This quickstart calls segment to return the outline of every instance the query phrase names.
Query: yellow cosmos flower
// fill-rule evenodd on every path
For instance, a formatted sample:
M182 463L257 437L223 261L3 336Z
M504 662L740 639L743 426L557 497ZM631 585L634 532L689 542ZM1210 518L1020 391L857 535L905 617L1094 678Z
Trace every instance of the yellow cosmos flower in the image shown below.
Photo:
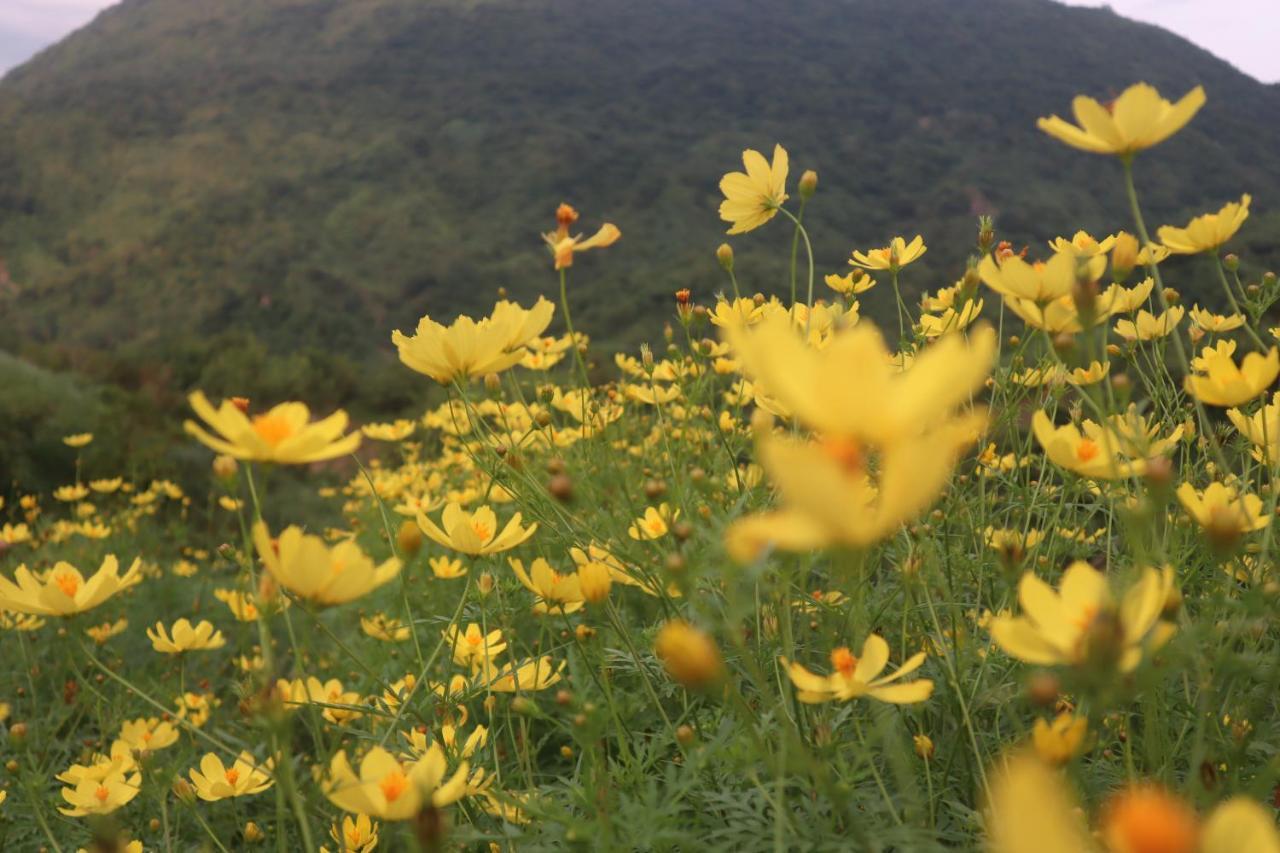
M1163 226L1158 229L1158 237L1168 251L1175 254L1195 254L1215 250L1230 240L1248 217L1251 196L1245 193L1239 202L1226 203L1216 214L1206 214L1193 218L1185 228Z
M1242 314L1223 315L1215 314L1200 308L1198 304L1191 309L1190 314L1192 320L1198 327L1207 332L1220 334L1238 329L1244 326L1246 319Z
M446 782L447 762L440 744L434 744L423 756L414 762L403 763L385 749L375 746L361 760L358 773L351 767L345 751L340 751L332 758L324 786L325 796L336 806L342 810L383 820L398 821L413 818L425 806L443 807L457 801L465 794L468 763L462 760L452 776Z
M92 442L94 438L93 433L81 433L66 436L62 438L62 442L66 445L73 448L83 448Z
M9 610L17 613L41 616L66 616L83 612L96 607L118 593L142 581L142 568L140 559L135 559L124 575L120 575L117 558L113 555L106 556L97 572L86 580L77 568L61 560L41 578L37 578L24 564L16 568L14 582L0 575L0 610Z
M1265 510L1262 499L1256 495L1238 491L1235 487L1218 482L1211 483L1202 491L1195 489L1192 484L1184 482L1177 490L1178 499L1190 517L1201 526L1216 543L1229 544L1245 533L1263 529L1271 523L1272 515Z
M940 314L922 314L919 319L918 330L926 339L932 341L949 333L965 330L978 319L984 304L982 299L967 301L958 312L955 308L948 308Z
M1095 302L1094 310L1083 316L1073 295L1065 295L1044 303L1038 303L1032 300L1008 296L1004 297L1005 304L1028 325L1052 334L1066 333L1073 334L1081 332L1086 326L1095 326L1107 320L1111 316L1110 290Z
M909 244L903 237L893 237L889 246L870 250L866 252L854 251L848 263L852 266L868 269L885 270L895 272L920 258L927 250L922 237L918 234Z
M1039 543L1043 539L1043 535L1039 530L1031 529L1024 532L1020 529L998 528L987 526L984 531L984 542L1007 563L1016 564L1022 561Z
M1266 458L1265 451L1269 450L1269 458L1273 461L1280 459L1280 402L1280 391L1272 397L1271 402L1252 415L1247 415L1239 408L1232 408L1227 411L1227 415L1239 433L1247 439L1255 448L1255 458L1262 462Z
M1154 286L1154 279L1149 277L1130 288L1114 285L1108 289L1104 298L1108 302L1111 314L1130 314L1146 305Z
M568 614L580 610L585 602L578 573L562 574L553 569L543 557L534 559L527 572L522 561L515 558L509 558L508 562L522 585L538 596L532 611L537 614L558 613Z
M651 506L646 508L644 514L629 526L628 531L630 538L637 540L653 540L661 538L669 532L669 525L679 517L679 510L674 510L665 502L656 508Z
M377 566L352 539L343 541L329 548L321 537L305 534L296 526L287 527L274 542L265 524L260 521L254 525L253 534L256 549L267 571L276 582L299 597L321 605L334 605L349 602L366 594L394 578L402 569L401 561L393 556Z
M518 693L541 691L559 682L568 662L562 660L557 666L549 656L518 662L511 662L499 668L486 665L481 668L475 679L475 686L479 689L486 689L493 692Z
M442 512L440 526L420 512L417 516L417 522L423 533L442 546L470 555L485 555L502 552L518 546L529 539L539 527L536 522L526 527L521 526L522 514L517 511L500 531L495 513L489 506L482 506L470 513L454 502L449 502Z
M88 486L94 491L105 494L110 494L120 490L124 483L123 478L117 477L116 478L91 480Z
M1145 310L1139 310L1136 321L1125 319L1116 322L1115 333L1127 341L1148 341L1162 338L1174 332L1184 317L1185 309L1180 306L1173 306L1158 316L1156 316Z
M1078 428L1071 424L1055 427L1046 413L1037 410L1032 419L1033 432L1048 458L1055 464L1089 479L1119 479L1141 474L1145 469L1145 461L1125 458L1122 439L1110 429L1100 428L1091 434L1082 434Z
M745 172L732 172L723 176L719 185L724 197L719 209L720 218L731 224L727 234L738 234L748 232L765 224L776 215L778 209L788 198L785 188L789 168L788 153L779 145L775 145L772 163L768 162L760 152L750 149L743 152Z
M84 777L72 785L61 790L61 795L69 806L57 808L60 813L72 817L109 814L132 801L140 793L141 775L137 773L128 774L124 771L118 771L102 778Z
M465 576L468 570L459 558L451 558L443 555L428 559L428 563L434 577L442 579L455 579Z
M54 490L53 495L56 500L68 503L80 501L89 495L89 491L88 487L78 484L73 485L65 485Z
M444 639L451 648L454 663L460 666L467 666L474 671L489 663L492 659L503 652L507 647L500 629L496 629L485 634L478 623L470 623L464 630L460 630L456 625L452 625L443 632Z
M1202 402L1210 405L1227 407L1240 405L1262 395L1275 381L1280 374L1280 350L1274 347L1265 355L1255 352L1246 354L1238 367L1230 356L1219 351L1205 350L1203 372L1190 375L1185 378L1185 389Z
M556 213L558 225L558 230L541 235L552 252L556 271L572 266L574 254L596 248L608 247L621 238L621 231L612 223L605 223L592 237L584 239L582 235L569 236L569 228L578 218L578 213L569 205L562 203Z
M6 523L0 525L0 549L29 542L32 540L31 530L26 523Z
M1079 126L1070 124L1057 116L1039 119L1037 125L1042 131L1075 148L1096 153L1128 156L1162 142L1182 128L1196 113L1205 102L1205 93L1199 85L1174 104L1161 97L1155 88L1145 83L1138 83L1126 89L1112 104L1105 106L1092 98L1081 95L1073 99L1073 112Z
M1073 386L1080 387L1092 385L1102 381L1110 372L1110 362L1100 362L1094 361L1084 368L1074 368L1065 374L1066 381Z
M1044 303L1070 295L1081 277L1091 281L1099 280L1106 268L1106 257L1102 255L1080 255L1069 249L1055 253L1048 261L1029 263L1016 254L1010 255L998 262L993 255L986 255L979 264L978 273L984 283L1003 296L1029 300L1036 303Z
M212 434L191 420L184 421L184 430L215 451L240 460L270 462L285 464L303 464L327 460L350 454L360 445L361 437L357 432L343 437L348 421L346 412L339 410L319 421L311 422L309 409L305 404L294 402L280 404L263 413L249 417L235 401L225 399L216 410L201 391L196 391L187 398L194 411L217 435Z
M118 635L127 629L129 623L126 618L122 618L113 622L106 622L100 625L87 628L84 632L99 645L103 645L111 638Z
M1022 616L999 615L993 619L989 629L993 640L1010 656L1037 665L1078 665L1090 662L1114 667L1123 673L1135 669L1145 653L1160 647L1175 631L1174 625L1159 618L1174 584L1172 569L1143 568L1140 578L1115 606L1106 576L1081 560L1066 568L1057 592L1031 572L1025 573L1018 587Z
M403 364L443 384L450 384L456 379L501 372L520 362L528 352L526 346L540 336L549 324L554 313L554 304L540 297L530 310L505 300L496 303L490 316L477 321L467 316L458 317L448 328L426 316L422 317L412 337L395 330L391 336ZM458 420L467 421L465 414Z
M354 817L344 816L340 824L336 822L331 825L330 836L338 846L337 853L372 853L378 845L378 833L379 825L363 813ZM327 853L326 848L320 848Z
M384 642L403 642L411 637L411 628L400 621L383 613L376 613L369 617L361 617L360 622L362 630L366 635Z
M417 424L414 420L400 419L392 422L367 424L361 427L362 434L371 439L389 442L397 442L402 441L412 435L417 428Z
M1062 765L1071 760L1082 748L1088 729L1088 721L1086 717L1078 717L1068 711L1059 715L1051 722L1037 718L1033 726L1032 741L1036 754L1045 762L1052 765Z
M834 274L824 276L824 283L835 292L847 297L859 295L868 291L876 285L876 280L871 276L866 274L862 269L857 268L842 276Z
M889 647L886 641L876 634L870 634L864 642L859 657L854 657L847 647L838 647L830 653L834 671L828 676L817 675L798 663L780 659L797 691L797 699L806 703L820 703L830 701L848 701L866 696L884 702L898 704L911 704L925 701L932 695L934 685L931 680L921 679L905 683L894 683L917 670L927 657L923 651L913 655L899 668L887 675L880 675L888 665Z
M122 724L120 737L133 751L144 752L166 748L177 742L179 733L177 727L171 723L156 717L150 717L126 721Z
M179 654L195 650L208 650L220 648L225 645L225 637L208 620L203 620L193 627L189 620L182 618L175 622L171 630L167 630L162 622L157 622L154 629L148 628L146 633L156 651L165 654Z
M1112 250L1117 240L1117 235L1111 235L1101 240L1098 240L1083 230L1079 230L1069 239L1060 236L1049 242L1050 248L1057 252L1069 252L1079 256L1089 257L1104 255Z
M988 326L976 330L967 341L962 335L948 335L924 350L905 371L893 368L882 334L868 322L836 332L825 350L811 349L785 318L770 318L750 330L726 329L726 334L746 371L799 422L829 437L853 437L876 445L889 444L905 436L918 435L970 401L990 372L996 349L996 334Z
M260 763L251 753L243 751L229 769L215 753L208 753L200 761L199 769L190 769L189 774L197 795L203 800L213 801L256 794L266 790L275 783L270 773L274 764L272 758Z
M725 674L724 662L717 646L711 636L682 619L672 619L664 624L655 638L654 653L662 662L669 675L677 682L690 689L698 689L719 682Z

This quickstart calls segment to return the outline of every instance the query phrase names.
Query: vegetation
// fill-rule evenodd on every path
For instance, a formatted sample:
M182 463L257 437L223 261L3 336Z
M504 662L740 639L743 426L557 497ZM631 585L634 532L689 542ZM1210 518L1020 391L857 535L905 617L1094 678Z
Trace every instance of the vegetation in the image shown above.
M1025 256L985 219L943 286L910 303L900 296L938 247L903 235L854 251L849 275L823 277L807 251L815 237L801 219L843 176L796 169L785 147L743 153L743 170L723 174L719 215L744 244L782 237L784 280L772 298L743 292L743 251L715 249L725 295L706 302L678 290L661 349L617 354L615 380L592 381L593 347L576 308L592 299L577 283L622 256L626 229L562 204L545 228L544 298L497 302L481 317L431 314L392 338L404 374L441 396L415 417L352 426L346 412L191 393L182 428L210 466L201 492L126 475L130 461L93 455L97 437L80 430L57 438L74 456L74 477L45 495L27 489L0 509L0 635L19 664L0 670L0 845L6 850L270 849L711 850L851 849L1207 853L1280 850L1272 803L1280 780L1274 519L1280 507L1280 332L1263 319L1280 298L1276 276L1243 277L1241 229L1253 216L1249 197L1148 232L1142 176L1209 114L1199 87L1172 103L1139 83L1110 105L1078 100L1074 122L1044 117L1040 129L1084 153L1097 193L1116 183L1131 208L1128 231L1035 243ZM49 393L58 412L94 407L95 391L59 379ZM1195 281L1207 304L1189 306L1175 281ZM287 471L309 488L307 505L281 487ZM295 356L262 354L266 377Z

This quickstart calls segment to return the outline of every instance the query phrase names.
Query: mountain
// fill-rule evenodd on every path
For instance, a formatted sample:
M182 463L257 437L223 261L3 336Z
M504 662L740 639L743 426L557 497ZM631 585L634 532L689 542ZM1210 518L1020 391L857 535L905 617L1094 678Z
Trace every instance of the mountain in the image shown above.
M389 365L389 333L419 318L487 308L500 286L522 301L554 290L555 279L539 237L563 199L578 206L587 230L612 220L625 235L614 248L580 258L569 278L580 326L615 344L653 337L680 286L706 301L725 284L711 254L724 235L716 214L719 175L738 167L742 148L789 147L794 173L814 167L822 182L808 214L821 273L842 269L849 250L884 245L891 235L923 233L931 251L907 277L907 288L946 286L961 272L978 213L993 213L1002 236L1033 246L1079 225L1106 232L1129 223L1115 162L1070 150L1035 130L1037 116L1067 112L1076 92L1107 96L1140 79L1174 96L1203 83L1210 102L1186 131L1138 159L1138 176L1151 225L1177 221L1251 191L1256 205L1243 242L1249 262L1274 262L1280 189L1280 87L1262 85L1176 35L1096 9L1066 7L1046 0L420 0L126 0L0 81L0 250L14 286L0 289L1 346L38 362L138 386L257 385L258 371L229 350L287 353L323 375L347 363ZM780 220L735 244L745 287L780 292L791 230ZM366 373L353 368L344 383L315 382L321 397L360 393ZM1175 285L1196 289L1194 266L1174 272Z

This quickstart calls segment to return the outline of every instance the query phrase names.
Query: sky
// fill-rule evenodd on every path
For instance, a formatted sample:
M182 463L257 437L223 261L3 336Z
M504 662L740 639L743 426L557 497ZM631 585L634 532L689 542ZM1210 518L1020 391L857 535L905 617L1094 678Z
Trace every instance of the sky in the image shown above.
M1263 82L1280 82L1280 0L1107 0L1060 0L1071 5L1095 6L1108 5L1123 16L1156 24L1180 34ZM102 9L115 4L116 0L0 0L0 75L89 21Z

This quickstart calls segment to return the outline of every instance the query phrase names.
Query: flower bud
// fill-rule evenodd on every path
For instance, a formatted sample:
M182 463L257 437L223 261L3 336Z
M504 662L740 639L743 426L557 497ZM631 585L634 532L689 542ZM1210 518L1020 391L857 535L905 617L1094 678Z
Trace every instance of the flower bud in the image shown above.
M212 464L212 470L215 477L221 480L230 480L234 478L238 470L238 462L233 458L225 454L221 454L214 457Z
M566 503L572 499L573 495L573 483L571 478L567 474L559 473L551 478L547 487L550 494L560 502Z
M818 183L818 176L816 172L812 170L806 170L801 176L798 183L798 190L801 198L807 201L815 193Z
M407 519L400 525L397 535L397 547L406 559L412 559L420 552L423 542L423 537L420 529L415 521Z
M185 779L177 776L172 783L171 790L174 796L184 803L190 805L194 803L196 798L195 792L193 786Z
M678 727L676 731L676 738L679 743L684 746L688 746L692 744L696 738L696 734L694 730L691 726L685 724Z
M716 249L716 258L722 268L727 272L732 272L734 265L734 253L732 247L727 243L723 243Z
M497 373L493 372L489 372L484 375L483 379L484 387L491 393L495 393L501 389L501 382Z
M1122 231L1116 235L1112 253L1112 268L1114 280L1122 282L1127 278L1137 264L1139 252L1139 246L1136 237L1131 234Z
M266 835L256 823L252 821L248 821L244 827L243 834L244 840L248 843L258 843L266 839Z
M718 681L724 676L724 664L717 646L710 636L681 619L675 619L666 623L659 632L655 641L654 650L670 676L686 688L695 689L705 687Z
M478 592L483 597L487 597L493 590L495 581L493 575L486 571L481 574L478 580Z
M935 746L931 739L925 734L916 734L913 739L914 750L919 757L927 761L933 757L935 752Z
M1165 302L1169 305L1178 305L1181 301L1181 295L1172 287L1165 287L1162 292Z
M1239 257L1233 253L1228 253L1223 259L1223 265L1228 272L1236 272L1239 268Z

